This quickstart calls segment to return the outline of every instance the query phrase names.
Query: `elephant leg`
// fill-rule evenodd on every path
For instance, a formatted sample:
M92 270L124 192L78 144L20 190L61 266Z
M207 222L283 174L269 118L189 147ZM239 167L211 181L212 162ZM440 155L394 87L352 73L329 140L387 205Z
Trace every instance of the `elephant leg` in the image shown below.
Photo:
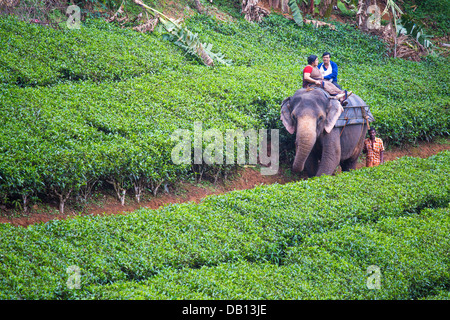
M322 156L319 165L318 170L316 175L319 176L324 174L331 175L333 174L340 162L341 152L340 140L339 133L339 129L335 128L329 133L324 132L321 138L322 144Z
M356 169L357 162L362 150L365 137L367 130L367 126L356 125L352 125L345 128L341 137L341 146L343 146L341 154L342 159L341 164L342 171L347 171L351 170Z
M319 162L317 157L314 153L310 153L305 163L305 170L307 173L308 177L312 177L316 176L318 170L318 166Z
M356 169L357 161L359 159L349 159L342 161L341 164L340 163L342 171L348 171Z

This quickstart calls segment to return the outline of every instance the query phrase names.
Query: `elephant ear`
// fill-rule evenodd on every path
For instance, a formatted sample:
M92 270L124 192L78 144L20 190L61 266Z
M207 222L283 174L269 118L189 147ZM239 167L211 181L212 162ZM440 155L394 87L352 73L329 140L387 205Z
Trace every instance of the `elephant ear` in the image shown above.
M327 133L330 133L341 114L344 110L342 106L339 101L334 99L329 99L330 103L327 109L327 114L324 129Z
M280 119L282 120L284 126L291 135L295 132L295 126L294 121L291 115L292 109L291 111L290 100L291 97L289 97L284 100L283 101L281 105L281 115Z

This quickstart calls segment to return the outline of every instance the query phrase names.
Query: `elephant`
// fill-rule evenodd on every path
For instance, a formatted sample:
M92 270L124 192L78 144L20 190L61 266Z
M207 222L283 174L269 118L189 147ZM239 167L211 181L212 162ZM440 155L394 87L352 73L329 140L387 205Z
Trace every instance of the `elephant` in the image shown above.
M363 148L364 141L369 125L368 121L341 127L333 126L343 110L338 100L330 99L329 95L322 89L317 88L312 90L304 89L297 90L292 97L286 98L281 105L281 119L284 126L290 134L296 133L295 142L295 156L292 168L293 172L306 171L308 177L319 176L324 174L332 175L339 164L343 172L356 168L358 158ZM355 94L347 98L348 106L366 106L365 102Z

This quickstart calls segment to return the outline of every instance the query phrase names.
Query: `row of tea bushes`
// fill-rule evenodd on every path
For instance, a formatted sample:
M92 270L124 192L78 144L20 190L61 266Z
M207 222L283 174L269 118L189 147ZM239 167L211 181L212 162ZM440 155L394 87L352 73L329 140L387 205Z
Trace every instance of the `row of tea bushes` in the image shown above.
M247 66L251 68L264 68L275 77L279 75L285 79L285 86L278 89L283 93L281 98L274 96L269 100L262 99L262 105L267 101L270 107L260 115L266 114L272 107L279 112L279 103L301 86L301 72L309 55L314 54L320 57L323 52L330 52L332 60L338 64L339 68L338 80L342 87L357 94L369 105L376 120L375 125L380 136L388 143L397 144L417 141L418 139L429 140L436 136L449 135L450 111L450 76L445 67L448 63L448 58L431 55L419 63L400 59L387 58L385 45L376 37L362 33L347 25L335 23L336 31L330 30L326 27L315 28L308 24L300 28L294 22L273 14L258 25L248 25L244 22L223 23L206 16L196 16L188 21L190 29L200 32L206 40L218 46L220 51L235 61L235 65Z
M39 86L54 85L61 82L85 80L99 81L112 80L122 80L147 74L155 74L164 69L172 69L180 67L184 60L180 50L173 46L165 44L159 37L149 36L131 30L118 28L101 20L89 20L83 24L81 29L55 29L37 24L20 21L13 16L0 16L0 82L14 84L22 87L27 86Z
M160 185L184 178L189 179L199 170L188 165L175 167L171 160L172 143L168 137L177 129L192 129L195 121L203 121L203 129L214 128L224 133L226 129L280 129L281 142L292 141L279 120L280 101L294 93L300 84L299 73L308 54L327 50L327 45L336 48L331 57L340 65L340 82L363 98L371 107L379 134L388 143L400 143L449 134L449 118L448 74L442 59L432 59L419 63L384 58L383 44L379 40L338 24L336 31L308 26L301 28L283 17L272 15L259 25L241 21L223 23L204 16L196 16L187 21L190 27L236 62L232 67L207 68L197 65L155 34L144 35L97 20L89 20L81 30L57 30L1 17L0 40L5 46L0 46L0 77L14 77L0 84L0 109L3 122L0 131L0 203L22 203L23 207L50 195L57 197L60 205L80 193L86 195L94 183L111 181L121 202L125 201L124 194L144 184L155 193ZM63 62L83 73L78 80L59 83L59 69ZM206 167L214 175L230 169L226 166ZM135 65L143 69L135 73ZM371 64L364 62L370 56ZM77 58L82 52L85 58Z
M170 183L193 172L189 166L174 165L171 159L171 152L174 145L170 140L170 135L177 129L187 129L192 131L195 121L202 121L204 132L209 128L215 128L224 134L227 129L260 129L281 128L281 143L285 140L286 133L279 121L278 101L288 94L288 88L280 89L283 85L283 76L289 76L286 69L275 78L266 73L267 69L256 70L240 67L218 69L212 73L205 73L197 67L191 67L183 77L174 71L159 75L145 76L117 83L106 82L98 84L87 81L75 84L65 84L47 88L19 88L11 86L4 87L0 108L6 120L1 131L0 193L3 202L25 197L30 198L47 194L64 194L63 198L82 192L96 181L119 181L123 190L133 190L136 181L148 180L149 188L154 191L162 183ZM449 97L436 98L434 107L414 105L403 109L406 119L398 118L396 108L372 109L376 119L376 127L390 137L407 140L417 137L418 132L428 137L448 132L449 113L442 109ZM408 130L408 122L418 130ZM370 99L383 99L378 95L373 95Z
M449 166L450 152L443 152L427 159L404 158L373 168L366 168L332 177L326 176L284 185L272 185L210 197L198 204L193 203L170 205L157 210L142 209L126 215L80 217L30 226L26 228L0 224L0 299L70 299L99 293L98 286L120 282L151 280L159 281L179 269L209 267L213 269L202 268L196 272L213 272L219 264L225 263L224 268L238 261L265 270L273 270L279 266L302 263L302 256L317 259L322 251L326 250L316 264L312 263L310 268L321 268L322 264L336 265L340 260L352 265L354 276L358 278L357 267L367 268L366 263L376 264L388 271L390 258L395 258L388 247L396 246L396 237L415 242L404 248L395 247L399 254L403 254L402 266L393 270L397 273L410 267L416 268L405 277L414 277L417 272L424 272L423 282L416 283L416 288L408 293L395 289L390 297L422 296L420 292L427 289L426 283L437 284L440 276L444 285L449 278L442 269L449 256L444 252L449 243L441 240L448 232L448 213L444 210L442 219L438 213L424 212L423 208L446 207L450 201ZM81 289L73 290L67 287L67 268L73 265L79 267ZM419 235L426 230L430 231L425 250L411 251L415 243L424 245ZM377 251L374 245L380 243L378 232L389 241ZM371 260L370 253L372 249L383 257ZM392 226L402 223L407 227L403 231ZM419 231L409 230L413 226L422 226ZM340 255L344 246L350 252ZM438 218L442 220L441 230L438 222ZM174 291L171 298L179 295ZM289 272L300 272L295 268ZM313 285L305 281L307 287ZM237 293L235 297L245 297ZM430 260L435 263L427 265Z
M430 141L433 137L450 134L450 124L450 76L442 67L440 60L431 57L427 60L419 63L397 59L390 59L383 65L361 64L356 64L346 70L343 76L343 86L350 88L364 99L370 106L376 120L374 124L384 140L392 144L401 144L407 142L414 142L420 139ZM433 76L429 73L433 69Z
M448 249L450 245L448 234L450 230L450 207L443 209L425 209L415 215L391 218L382 218L376 222L347 226L337 230L312 235L299 245L288 249L281 265L264 262L252 262L241 260L197 268L167 269L144 281L121 281L108 285L95 285L90 287L85 298L94 299L224 299L228 300L241 299L251 300L266 299L282 300L329 299L347 300L364 299L404 300L417 299L449 299L450 274L448 267L450 260Z
M13 16L1 16L0 21L0 83L8 83L22 86L45 86L69 81L92 80L98 82L109 80L122 80L145 75L159 74L168 70L179 70L182 74L184 65L198 65L199 61L184 55L183 51L169 41L164 41L159 33L144 34L128 29L123 29L99 19L90 19L83 21L81 29L55 29L19 20ZM336 55L339 63L359 63L369 58L377 64L383 62L385 49L383 43L375 38L361 33L351 28L338 25L338 32L332 32L326 28L316 29L308 25L300 28L287 19L274 14L267 18L260 24L253 24L242 19L224 24L206 15L197 15L186 20L189 29L201 36L202 42L209 42L224 52L226 57L232 60L235 66L259 67L265 65L270 66L275 75L278 66L293 66L300 68L309 54L327 51L332 47L341 54Z
M76 84L66 84L44 88L20 88L9 86L2 93L0 109L7 120L1 131L0 151L2 155L0 166L0 191L2 199L28 197L52 193L66 196L73 195L96 181L119 181L123 190L132 190L136 181L143 179L149 180L149 188L154 191L162 182L170 183L185 176L190 166L174 164L171 159L171 152L175 144L169 137L178 129L193 130L195 122L202 122L202 134L208 129L213 128L225 135L227 129L264 129L262 121L257 118L259 104L251 100L243 100L238 86L231 77L216 84L215 89L207 85L214 79L213 75L204 76L200 69L193 68L188 76L195 78L187 85L182 86L188 75L180 77L174 72L161 76L157 75L133 79L124 82L95 84L89 81ZM256 94L261 83L265 79L261 73L246 76L247 86ZM169 80L173 85L161 90L161 82ZM225 97L217 97L226 87L230 95ZM229 170L223 164L222 169Z

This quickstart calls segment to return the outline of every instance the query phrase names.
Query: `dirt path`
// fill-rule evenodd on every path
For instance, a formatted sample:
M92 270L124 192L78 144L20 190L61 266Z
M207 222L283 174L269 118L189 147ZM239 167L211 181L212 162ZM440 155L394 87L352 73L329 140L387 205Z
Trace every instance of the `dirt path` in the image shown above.
M81 215L91 214L96 215L123 214L145 207L155 209L168 204L175 203L190 202L188 201L198 202L205 197L211 195L216 195L235 190L249 189L261 184L270 184L277 183L281 184L307 178L305 175L293 175L289 170L282 167L277 175L269 176L264 176L250 166L240 171L238 175L231 180L225 181L219 181L216 185L206 182L196 184L183 182L178 185L175 191L160 194L156 197L149 197L138 203L129 196L124 206L120 205L115 197L111 194L98 194L94 198L88 205L76 207L67 206L66 209L67 214L62 215L57 212L57 203L41 204L35 204L27 215L20 214L10 208L0 207L0 223L9 223L15 226L27 226L32 224L45 222L56 219L63 219ZM392 148L385 151L385 161L391 161L404 156L409 156L425 158L444 150L450 150L450 138L445 139L441 138L438 142L429 143L421 142L414 146L409 146L401 148ZM357 166L358 169L364 167L365 163L361 159Z

